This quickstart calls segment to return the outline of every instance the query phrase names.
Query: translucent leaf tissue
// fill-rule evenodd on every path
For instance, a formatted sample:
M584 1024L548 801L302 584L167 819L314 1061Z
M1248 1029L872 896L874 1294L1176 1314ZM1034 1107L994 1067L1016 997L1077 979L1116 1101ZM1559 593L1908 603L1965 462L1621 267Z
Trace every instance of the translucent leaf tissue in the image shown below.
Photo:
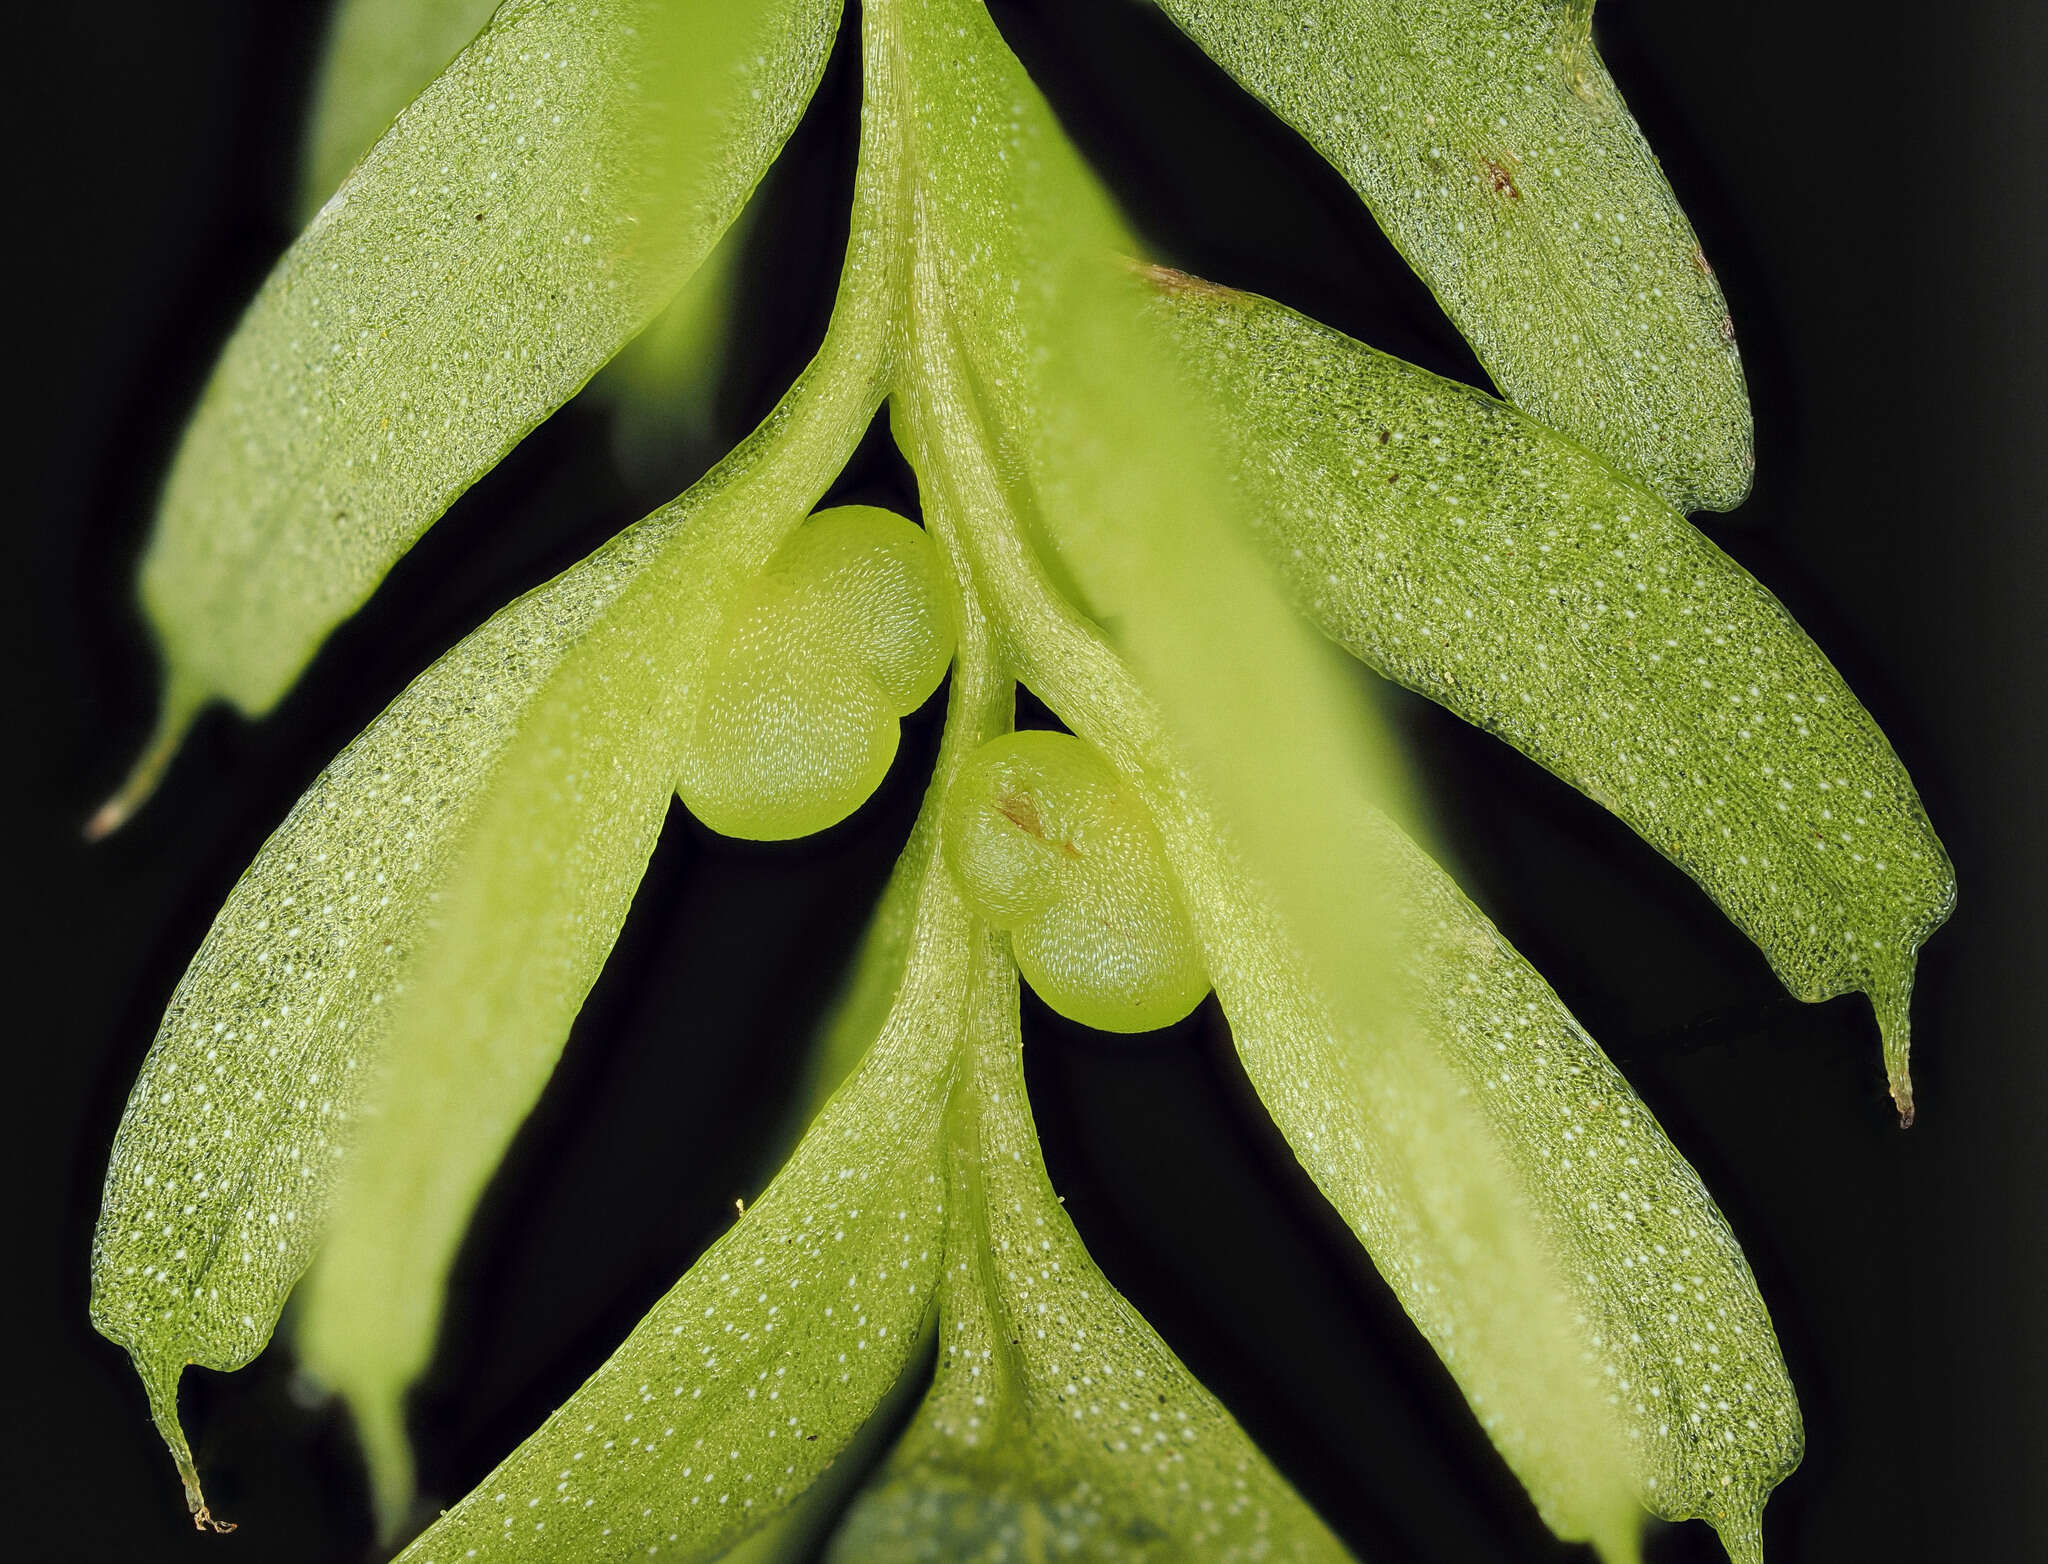
M845 259L825 341L763 422L686 491L481 626L416 678L319 776L247 868L172 996L113 1143L92 1257L92 1322L132 1356L197 1525L217 1527L178 1413L184 1367L239 1368L267 1347L290 1299L296 1354L353 1412L385 1538L411 1564L648 1558L1343 1560L1350 1550L1092 1261L1048 1180L1024 1083L1019 985L1098 1033L1153 1031L1215 997L1264 1111L1381 1274L1553 1531L1634 1561L1649 1518L1709 1520L1742 1564L1761 1560L1764 1502L1803 1453L1800 1410L1757 1281L1710 1193L1596 1042L1429 854L1423 792L1344 666L1344 652L1502 738L1611 811L1700 885L1801 999L1870 994L1901 1120L1913 1118L1907 1015L1915 955L1954 903L1950 864L1897 755L1818 645L1681 512L1737 505L1754 464L1744 377L1716 277L1596 50L1586 3L1159 0L1175 23L1344 175L1465 334L1507 400L1432 376L1271 301L1217 286L1149 258L977 0L513 0L503 6L351 0L336 11L305 166L308 220L226 344L170 468L140 586L164 659L161 730L92 833L140 808L205 702L260 716L449 504L609 362L638 440L692 439L692 363L719 351L744 208L808 105L842 25L858 42L862 119ZM786 841L846 822L899 762L899 724L945 685L944 734L920 814L816 1060L782 1169L589 1378L479 1485L419 1531L404 1398L435 1350L454 1255L613 947L671 807L728 836ZM919 515L821 502L878 415L915 473ZM1060 726L1016 731L1020 685Z

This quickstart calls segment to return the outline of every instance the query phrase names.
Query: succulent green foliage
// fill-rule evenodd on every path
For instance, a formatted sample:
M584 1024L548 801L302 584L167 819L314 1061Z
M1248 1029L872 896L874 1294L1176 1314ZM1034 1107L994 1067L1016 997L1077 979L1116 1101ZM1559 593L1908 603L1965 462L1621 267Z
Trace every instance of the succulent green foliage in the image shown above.
M912 1356L938 1279L946 1206L942 1126L960 1030L968 952L965 913L942 889L926 902L904 984L875 1051L815 1124L783 1173L652 1311L597 1373L471 1495L447 1513L401 1556L418 1564L534 1556L594 1561L649 1556L710 1559L793 1501L836 1457L900 1378Z
M620 924L673 791L719 830L790 837L844 818L887 770L904 715L954 666L939 766L804 1094L816 1118L778 1177L573 1399L404 1557L788 1559L815 1542L939 1330L936 1378L913 1430L835 1545L835 1558L1337 1559L1343 1551L1093 1266L1047 1185L1020 1079L1016 965L1058 1010L1111 1031L1163 1025L1215 986L1251 1082L1317 1185L1358 1234L1552 1528L1626 1564L1643 1515L1706 1516L1750 1564L1765 1496L1799 1458L1800 1418L1754 1279L1700 1182L1557 998L1382 811L1405 790L1340 655L1295 614L1252 532L1331 638L1520 746L1620 814L1708 886L1801 992L1872 991L1901 1086L1910 960L1952 895L1945 860L1883 739L1782 609L1650 492L1523 414L1385 359L1267 303L1110 258L1136 248L977 0L866 0L861 148L846 274L825 349L760 430L690 492L486 625L416 681L316 783L244 877L174 997L118 1134L94 1256L94 1322L131 1351L204 1523L175 1401L182 1366L246 1362L309 1264L300 1345L356 1411L388 1526L410 1490L400 1399L432 1347L448 1267L485 1182L549 1074ZM174 472L147 586L173 664L165 741L212 694L259 710L448 500L653 316L734 215L804 103L833 34L834 0L514 0L384 136L286 259L229 349ZM1513 396L1683 503L1730 503L1748 479L1748 409L1711 276L1589 45L1590 0L1397 9L1392 0L1164 0L1181 22L1351 174ZM861 507L804 519L886 395L931 528ZM686 383L729 277L684 294L614 381L646 411ZM381 67L348 40L380 0L357 0L334 57L397 103L451 3ZM1012 678L1025 679L1074 732L1011 734Z
M1576 445L1494 399L1396 360L1263 299L1155 271L1183 362L1243 415L1230 421L1245 498L1301 602L1326 632L1378 670L1496 733L1611 810L1698 881L1759 946L1790 990L1806 1001L1860 989L1876 1002L1893 1096L1910 1123L1907 1008L1916 951L1953 906L1954 874L1908 777L1883 735L1828 661L1770 593L1665 504Z
M1547 425L1575 437L1682 508L1731 509L1748 493L1753 465L1752 426L1731 317L1699 243L1590 40L1591 0L1158 0L1206 52L1315 146L1365 199L1382 228L1429 286L1508 399Z
M834 35L838 0L747 0L747 4L670 7L651 0L525 0L501 7L487 30L402 114L279 263L225 349L173 464L143 575L143 596L168 661L161 733L134 780L96 825L109 830L146 789L196 707L217 696L257 714L277 700L331 628L366 598L391 565L469 484L581 385L669 300L736 213L803 111Z
M940 1274L945 1227L945 1120L965 1019L973 958L970 918L939 855L939 820L946 789L965 755L1010 722L1011 687L994 666L986 625L971 601L949 605L961 637L940 761L894 883L902 897L875 953L873 993L890 993L870 1049L818 1118L783 1171L585 1386L474 1492L401 1555L416 1564L535 1551L584 1563L656 1554L712 1559L804 1493L891 1392L911 1359Z
M1437 870L1360 803L1387 790L1346 688L1262 588L1261 568L1208 499L1219 486L1202 461L1204 423L1171 393L1172 346L1147 342L1107 284L1095 288L1020 257L1025 337L1044 346L1027 381L1005 388L1039 434L1043 479L1020 495L986 454L971 532L1025 677L1077 731L1098 744L1151 805L1252 1081L1317 1182L1356 1229L1559 1534L1592 1538L1614 1559L1634 1556L1638 1498L1665 1516L1706 1515L1748 1554L1764 1496L1798 1458L1799 1418L1763 1305L1726 1227L1689 1169L1557 1001ZM1147 693L1049 591L1020 526L1004 549L997 521L1018 503L1146 679ZM957 406L944 406L945 356L934 350L926 427L970 483L979 381L956 376ZM1046 208L1017 197L1035 235L1050 231ZM1192 803L1206 792L1218 802L1220 822ZM935 266L959 246L931 245Z
M1570 1280L1572 1304L1600 1379L1621 1415L1641 1499L1664 1519L1705 1518L1717 1527L1736 1559L1760 1559L1760 1513L1769 1491L1796 1467L1804 1442L1798 1406L1764 1305L1733 1233L1694 1173L1604 1054L1540 977L1434 863L1390 826L1379 825L1363 858L1393 891L1407 988L1419 1022L1460 1093L1478 1106L1535 1222Z
M1740 1557L1754 1557L1762 1500L1799 1458L1799 1415L1765 1311L1731 1234L1689 1168L1552 994L1435 867L1359 800L1385 791L1343 689L1264 597L1260 566L1213 515L1204 523L1199 423L1181 428L1171 397L1114 381L1145 361L1145 343L1127 330L1123 343L1047 355L1081 440L1060 449L1065 488L1040 514L1082 588L1138 664L1174 731L1145 742L1147 701L1066 626L1018 580L1008 620L1039 647L1027 676L1076 729L1097 739L1147 790L1251 1080L1305 1165L1358 1233L1560 1535L1590 1537L1613 1559L1634 1556L1633 1495L1661 1515L1712 1519ZM1191 751L1255 882L1250 886L1176 773L1175 738ZM1083 320L1070 296L1058 318Z
M302 218L310 219L397 116L483 28L499 0L342 0L331 16L307 130L300 200Z
M834 440L829 417L780 424L694 493L692 541L661 561L556 672L492 784L451 883L439 895L431 945L416 962L386 1050L390 1060L301 1317L300 1345L309 1368L347 1393L362 1427L387 1520L395 1524L409 1489L398 1399L430 1356L447 1272L483 1187L552 1071L579 1008L613 944L667 809L690 711L713 686L714 646L744 563L811 505L859 431L867 402L856 398L843 409Z
M1062 1015L1102 1030L1127 1034L1168 1025L1189 1013L1209 989L1197 943L1146 808L1094 749L1068 734L1036 731L1008 734L983 747L964 766L948 798L946 853L970 906L995 927L1009 932L1016 963L1041 997Z
M175 1412L176 1379L186 1362L234 1369L259 1352L322 1238L340 1159L368 1093L390 1099L356 1161L353 1223L344 1221L306 1332L312 1360L357 1402L390 1516L407 1488L396 1398L429 1353L445 1271L477 1193L546 1076L619 925L676 778L698 676L731 608L848 457L881 395L887 292L870 255L849 259L846 305L817 362L759 432L686 496L492 620L419 678L319 779L244 876L174 995L117 1134L95 1243L93 1321L132 1353L196 1506L198 1488Z
M1632 1557L1637 1520L1619 1418L1582 1358L1568 1303L1572 1283L1532 1226L1487 1129L1388 1001L1382 911L1349 857L1366 763L1356 707L1256 564L1216 507L1224 486L1203 455L1211 440L1174 389L1169 355L1147 330L1134 296L1101 259L1120 238L1098 192L997 39L962 20L945 30L951 156L974 174L970 197L930 203L931 232L919 231L909 429L930 525L959 529L1020 675L1079 736L1095 744L1150 807L1251 1078L1308 1170L1368 1245L1560 1535L1598 1539L1613 1559ZM1015 514L1021 506L1053 541L1091 606L1115 623L1207 763L1245 757L1251 771L1190 776L1182 747L1116 653L1052 589ZM1281 885L1295 928L1312 933L1319 974L1339 985L1342 1021L1334 1021L1265 896L1252 890L1201 800L1220 782L1265 883ZM1016 316L1037 355L999 358L1012 338L952 333L979 274L1018 277ZM1030 463L1000 463L981 422L995 386L1017 413L1004 425L1032 439ZM974 231L947 228L961 210L999 214Z
M921 528L875 506L847 506L821 513L798 530L735 605L711 662L684 759L679 791L692 812L709 827L731 836L774 841L812 834L850 815L878 786L896 755L901 717L918 708L937 686L952 654L953 634L935 553Z
M903 1564L939 1560L1171 1561L1342 1560L1350 1557L1220 1407L1106 1280L1090 1258L1047 1180L1023 1086L1015 970L994 938L981 935L961 1076L948 1126L949 1176L946 1266L939 1294L939 1362L926 1403L876 1485L861 1499L834 1542L832 1564Z

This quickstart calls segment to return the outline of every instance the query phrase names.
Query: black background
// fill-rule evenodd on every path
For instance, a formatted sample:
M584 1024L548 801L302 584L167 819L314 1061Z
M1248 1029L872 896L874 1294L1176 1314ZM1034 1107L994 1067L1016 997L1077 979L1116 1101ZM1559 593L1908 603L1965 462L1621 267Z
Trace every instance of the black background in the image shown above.
M1396 701L1461 879L1613 1054L1722 1202L1758 1272L1804 1401L1810 1452L1766 1513L1775 1561L2046 1558L2041 1156L2042 670L2043 110L2048 18L2037 5L1603 0L1600 42L1718 268L1740 331L1760 433L1755 496L1708 531L1782 597L1848 676L1910 767L1960 869L1960 910L1927 951L1916 1009L1921 1125L1893 1128L1866 1004L1795 1005L1699 893L1613 821L1517 756L1416 700ZM232 1539L195 1538L125 1360L85 1324L87 1247L107 1145L156 1015L233 879L321 764L442 648L690 479L712 450L621 476L602 409L572 403L454 508L264 724L205 718L154 804L113 843L87 850L75 831L146 731L155 672L129 589L155 488L190 400L239 309L289 238L298 123L322 8L271 0L49 6L10 29L9 346L7 635L18 715L8 823L6 1246L9 1543L39 1560L374 1558L347 1428L294 1382L287 1342L235 1377L189 1374L185 1408L216 1508L243 1523ZM727 843L673 817L623 939L464 1256L453 1331L415 1408L428 1499L457 1497L589 1371L764 1177L755 1148L909 821L936 736L928 707L884 791L851 822L807 843ZM1563 1559L1350 1238L1261 1119L1210 1012L1160 1038L1116 1042L1065 1027L1026 999L1029 1079L1056 1185L1104 1267L1365 1560ZM1148 11L1125 0L1000 0L997 17L1163 259L1274 296L1431 368L1480 379L1467 351L1340 181ZM823 92L772 180L719 429L734 438L765 410L819 334L837 260L857 86L844 40ZM915 495L886 441L870 439L839 492L913 508ZM1652 1537L1663 1564L1718 1557L1697 1524Z

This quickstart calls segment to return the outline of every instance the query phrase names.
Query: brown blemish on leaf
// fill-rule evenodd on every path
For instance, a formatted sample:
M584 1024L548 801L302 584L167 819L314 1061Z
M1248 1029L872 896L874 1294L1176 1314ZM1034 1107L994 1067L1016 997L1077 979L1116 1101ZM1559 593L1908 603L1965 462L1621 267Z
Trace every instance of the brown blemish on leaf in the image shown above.
M1164 290L1197 295L1226 295L1231 290L1184 271L1158 264L1125 257L1123 265L1140 279Z
M1483 163L1492 193L1512 199L1520 199L1520 192L1506 167L1492 158L1486 158Z
M1710 278L1714 276L1714 270L1704 253L1703 248L1696 243L1692 258L1695 268L1704 276Z
M1040 840L1044 840L1044 829L1033 799L1028 794L1018 794L1004 799L997 806L998 812L1025 833Z
M996 806L999 813L1028 835L1042 841L1049 841L1034 800L1029 794L1016 794L1004 799ZM1070 840L1063 840L1054 845L1067 856L1078 858L1082 855Z

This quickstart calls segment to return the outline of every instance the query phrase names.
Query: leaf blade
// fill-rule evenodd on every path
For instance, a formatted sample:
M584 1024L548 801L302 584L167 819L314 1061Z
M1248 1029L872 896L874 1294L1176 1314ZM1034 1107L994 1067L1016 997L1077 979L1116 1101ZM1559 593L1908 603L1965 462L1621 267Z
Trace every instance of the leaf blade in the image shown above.
M1760 1517L1766 1497L1800 1462L1804 1442L1801 1412L1763 1299L1731 1227L1696 1174L1625 1080L1545 981L1429 857L1386 821L1369 823L1368 858L1398 885L1409 957L1406 974L1432 1044L1461 1091L1477 1103L1551 1249L1583 1284L1573 1295L1592 1320L1590 1336L1608 1392L1619 1396L1646 1506L1666 1520L1704 1518L1715 1526L1733 1558L1761 1558Z
M508 1555L621 1560L656 1546L689 1558L714 1556L803 1492L897 1382L914 1349L937 1273L945 1201L936 1134L951 1085L965 951L963 916L943 907L926 921L904 992L876 1049L813 1127L783 1173L656 1307L596 1374L481 1485L400 1555L419 1564ZM655 1435L643 1446L631 1426L636 1414ZM761 1399L782 1416L761 1415Z
M637 0L578 6L530 0L507 7L393 125L277 266L222 355L173 464L143 575L143 597L177 687L260 714L279 697L330 629L364 600L388 567L468 484L582 383L671 296L735 213L809 99L833 37L837 0L750 0L744 10L676 16Z
M752 439L687 495L494 618L421 677L317 780L238 885L173 997L116 1136L95 1240L93 1323L134 1355L174 1453L191 1470L175 1420L175 1380L185 1362L232 1370L260 1351L327 1229L340 1159L394 1049L418 1071L389 1128L372 1128L366 1163L385 1172L387 1198L418 1219L402 1246L382 1211L353 1240L354 1275L392 1282L325 1344L315 1308L309 1345L315 1360L356 1396L386 1474L393 1473L397 1394L428 1352L446 1267L476 1193L545 1077L623 916L677 773L671 748L686 728L668 708L691 697L690 667L722 626L725 606L820 495L863 431L886 382L890 273L866 250L849 260L846 309L812 369ZM503 1064L490 1113L454 1094L449 1060ZM570 809L557 793L592 739L622 765L590 768ZM580 829L617 804L622 829ZM202 1146L190 1123L220 1127ZM365 1355L383 1360L381 1373L358 1372Z
M735 346L729 329L754 226L751 206L744 208L677 295L591 382L588 391L611 408L613 460L632 478L664 471L677 450L708 447L713 435L718 391Z
M1854 990L1871 994L1885 1037L1886 1071L1903 1118L1913 1112L1905 1013L1916 952L1954 906L1954 872L1901 763L1846 683L1773 596L1666 504L1518 411L1369 348L1264 299L1157 271L1159 304L1186 366L1243 413L1230 424L1245 504L1256 512L1267 551L1322 631L1373 668L1501 737L1610 810L1696 881L1759 947L1792 994L1811 1002Z
M488 23L498 0L342 0L330 17L308 125L299 194L302 219L310 219L400 113Z
M805 1233L821 1236L831 1223L817 1214L845 1213L835 1234L881 1220L876 1287L862 1296L886 1302L891 1358L869 1357L861 1338L827 1370L816 1427L820 1451L766 1444L782 1430L747 1432L755 1392L730 1374L726 1402L714 1407L722 1447L773 1454L787 1467L773 1497L777 1508L797 1499L899 1383L938 1280L945 1219L943 1122L956 1074L972 959L969 919L939 854L939 822L945 792L963 757L1010 723L1012 685L997 665L986 618L971 594L952 604L959 637L945 736L920 816L893 878L859 993L827 1068L844 1061L873 1021L875 1035L774 1182L644 1321L601 1371L485 1482L400 1555L418 1564L495 1554L503 1535L494 1495L515 1479L555 1495L564 1463L572 1473L579 1422L626 1409L615 1387L636 1380L645 1361L673 1362L670 1340L695 1341L704 1320L696 1311L743 1261L750 1276L780 1267L781 1279L817 1302L789 1320L839 1345L847 1316L837 1270L819 1271L822 1243L793 1260L787 1250ZM688 1558L714 1557L770 1515L764 1504L744 1524L703 1519L708 1506L689 1502L703 1475L692 1460L682 1469L621 1478L588 1506L610 1530L558 1529L545 1542L578 1560L622 1558L680 1542ZM897 1197L848 1204L842 1190L855 1179ZM861 1375L850 1391L828 1391L831 1374ZM752 1306L766 1305L775 1289L759 1289ZM755 1354L767 1365L769 1330Z
M1640 1493L1669 1513L1691 1504L1722 1519L1738 1542L1797 1445L1797 1414L1754 1283L1691 1171L1653 1128L1630 1145L1651 1183L1715 1241L1711 1307L1738 1307L1752 1334L1760 1430L1726 1423L1739 1447L1702 1483L1671 1443L1643 1452L1602 1371L1620 1360L1598 1340L1641 1315L1640 1295L1617 1304L1612 1277L1577 1267L1598 1245L1599 1219L1541 1155L1558 1127L1530 1102L1486 1103L1476 1071L1493 1042L1514 1039L1541 991L1544 1041L1579 1068L1558 1076L1587 1095L1541 1105L1590 1112L1593 1080L1614 1104L1625 1089L1553 999L1412 847L1396 852L1362 800L1387 793L1377 743L1359 731L1355 694L1273 594L1258 563L1215 513L1201 418L1173 392L1172 353L1115 313L1136 305L1054 252L939 225L922 264L942 274L951 255L996 253L1022 280L1015 311L1029 326L954 336L946 283L923 281L913 295L925 312L912 341L930 393L920 404L929 442L940 445L979 580L1000 609L1020 676L1149 799L1250 1077L1304 1165L1364 1242L1554 1529L1623 1559L1636 1556ZM1081 175L1048 173L1063 155L1041 144L1012 163L1061 193L1034 203L1025 172L980 207L1008 214L1060 212L1083 247L1121 246ZM1644 1331L1643 1364L1696 1392L1673 1331ZM1115 634L1107 641L1052 589L1057 571ZM1000 445L986 425L1031 431L1022 451ZM1490 952L1482 993L1463 992L1477 952ZM1376 894L1371 850L1403 872ZM1048 538L1059 556L1046 565L1033 547ZM1034 361L1012 351L1020 339L1041 347ZM1110 640L1144 671L1141 688Z
M974 1556L1006 1537L1058 1538L1058 1550L1098 1560L1345 1560L1346 1551L1095 1266L1048 1182L1024 1091L1015 968L998 938L981 929L970 1005L967 1058L951 1124L948 1265L940 1293L940 1356L934 1386L880 1480L854 1507L828 1555L837 1564Z
M1380 0L1159 0L1162 7L1214 60L1305 137L1357 190L1395 246L1432 291L1510 401L1573 436L1684 509L1732 509L1748 493L1753 465L1751 418L1732 323L1710 264L1590 40L1590 2L1561 7L1552 0L1470 0L1418 8Z

